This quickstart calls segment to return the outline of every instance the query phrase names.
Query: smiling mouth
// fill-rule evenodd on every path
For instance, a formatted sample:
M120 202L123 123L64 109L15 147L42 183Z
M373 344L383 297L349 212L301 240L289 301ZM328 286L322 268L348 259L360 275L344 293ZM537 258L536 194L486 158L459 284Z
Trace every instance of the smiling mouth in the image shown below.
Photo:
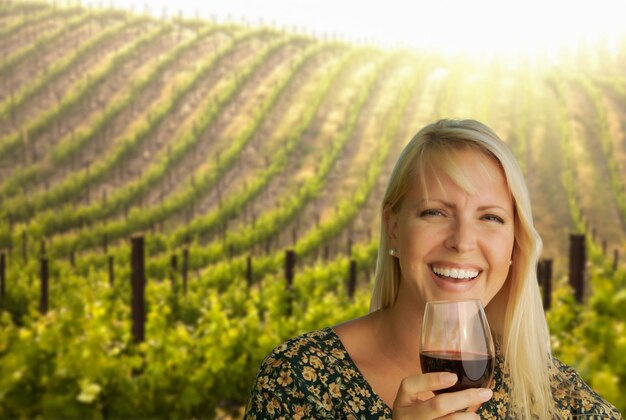
M465 281L469 281L474 279L480 274L479 270L473 269L451 268L434 266L430 268L437 276L445 280Z

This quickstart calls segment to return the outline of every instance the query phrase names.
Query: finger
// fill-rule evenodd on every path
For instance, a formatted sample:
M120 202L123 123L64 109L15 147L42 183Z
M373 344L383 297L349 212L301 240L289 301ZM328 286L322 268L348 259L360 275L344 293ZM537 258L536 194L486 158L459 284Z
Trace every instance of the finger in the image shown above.
M469 407L481 404L490 399L493 394L491 390L487 388L480 388L478 389L468 389L457 392L440 394L424 401L414 402L411 406L406 405L401 407L394 406L394 418L401 419L417 418L424 419L446 418L451 419L476 418L476 413L464 411Z
M469 407L474 407L478 409L480 405L489 400L493 395L492 389L487 388L478 388L474 389L468 389L458 392L441 394L424 402L421 407L428 407L428 411L424 411L425 416L431 415L434 416L425 418L432 418L444 416L447 414L464 411L470 414L476 410L466 411Z
M438 390L447 388L453 385L457 382L457 375L447 372L437 372L410 376L403 379L398 390L394 404L394 409L401 407L411 406L420 401L425 399L421 397L425 392Z
M475 412L480 408L480 405L476 405L469 408L468 407L468 411ZM492 379L489 384L488 387L489 388L493 390L493 389L495 385L495 379Z
M436 420L476 420L476 419L480 420L480 416L478 414L471 412L457 412L439 418Z

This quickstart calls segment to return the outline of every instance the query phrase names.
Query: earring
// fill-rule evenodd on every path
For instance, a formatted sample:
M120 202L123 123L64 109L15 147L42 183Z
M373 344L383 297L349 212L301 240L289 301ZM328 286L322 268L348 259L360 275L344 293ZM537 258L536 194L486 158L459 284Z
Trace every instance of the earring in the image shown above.
M512 266L513 260L512 262L512 258L509 262L509 266Z
M396 254L396 250L394 248L390 248L389 251L388 250L390 256L395 256Z

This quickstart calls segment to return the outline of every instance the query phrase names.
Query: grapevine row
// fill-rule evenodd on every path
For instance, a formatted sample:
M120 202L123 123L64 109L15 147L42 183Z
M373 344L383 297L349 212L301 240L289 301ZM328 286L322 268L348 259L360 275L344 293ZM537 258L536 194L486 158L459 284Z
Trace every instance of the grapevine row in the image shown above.
M38 136L50 130L54 123L74 111L112 74L125 62L134 56L136 50L150 43L170 30L169 26L163 25L157 30L152 31L134 43L128 48L117 54L107 63L99 68L87 81L78 86L76 90L66 95L56 107L49 109L35 119L23 123L21 130L8 135L0 139L0 159L4 159L20 147L26 147L27 143ZM61 165L80 147L94 135L80 130L75 134L62 139L52 152L54 162ZM48 174L36 165L32 165L16 174L16 181L3 183L2 194L5 196L14 194L20 185L29 185L33 180ZM101 129L103 117L95 123L96 127ZM89 133L94 133L93 128Z
M10 4L3 9L10 14L14 15L18 13L25 14L21 19L17 19L13 24L7 26L0 31L0 38L7 39L18 33L23 29L48 19L52 16L56 16L58 11L52 8L41 9L31 4Z
M622 178L620 169L615 158L614 151L614 146L609 127L607 112L603 103L601 95L596 86L586 77L581 74L573 76L573 83L582 88L592 103L596 114L596 121L595 125L599 132L599 138L607 165L607 169L609 173L609 184L611 188L613 196L621 214L623 223L626 223L626 190L624 181Z
M216 227L224 223L238 214L244 206L261 193L271 180L285 169L293 153L301 143L302 136L310 127L314 117L318 114L322 101L328 94L330 88L341 71L350 60L354 60L354 53L342 58L340 63L335 66L317 86L315 96L306 100L308 105L300 115L298 124L292 127L288 137L283 143L281 148L273 154L269 166L261 173L256 175L253 183L248 185L245 191L235 196L227 197L219 208L207 214L195 217L188 226L179 227L167 235L171 238L171 246L180 246L189 240L199 239L214 231Z
M105 235L112 240L126 236L131 233L145 228L187 205L196 198L198 191L208 188L212 185L220 174L230 166L241 149L251 137L255 127L263 119L262 111L240 137L231 144L231 151L222 158L212 174L198 176L199 180L195 185L181 191L177 195L158 205L139 213L131 211L128 220L120 222L112 221L99 228L61 239L55 243L55 249L62 255L66 255L72 249L80 248L84 249L99 243L99 239ZM260 54L256 61L243 75L232 82L224 91L216 102L208 101L202 120L196 127L196 132L184 134L184 138L177 144L171 155L164 156L137 181L125 191L120 192L118 197L113 197L111 208L119 207L120 203L134 198L163 176L169 166L174 164L197 143L201 134L213 121L224 104L232 100L256 68L270 55L285 44L286 39L280 39L268 47L266 54ZM264 108L269 109L295 72L292 72L277 86ZM201 76L216 63L212 61L209 65L201 69L197 75ZM94 206L92 211L91 220L100 217L102 213L93 215L100 207ZM216 62L224 57L228 49L217 55ZM239 40L241 42L253 35L248 33ZM89 215L90 207L83 213L78 212L82 216ZM66 218L67 223L71 223L74 218ZM194 83L199 79L194 77L190 84ZM188 91L187 86L179 91ZM72 211L73 217L77 215Z
M34 43L16 52L7 58L0 67L0 76L5 77L20 65L32 57L34 57L47 47L74 30L83 26L95 17L90 13L82 13L74 17L49 34L43 36ZM65 11L62 15L69 12Z
M24 86L16 93L12 95L0 104L0 119L14 112L15 109L21 106L27 101L44 90L63 74L68 72L79 61L99 47L112 39L117 35L137 25L144 19L140 18L130 18L117 25L109 27L90 39L58 62L47 68L46 72L35 79L30 83Z
M31 217L36 211L66 202L69 198L84 190L99 181L116 168L144 141L156 130L169 113L178 106L185 95L194 85L195 79L189 79L182 89L176 91L175 95L153 109L148 123L139 126L136 130L119 141L117 147L111 151L105 160L91 166L90 171L72 179L68 179L46 192L41 192L30 197L15 197L7 201L4 212L13 220L25 220ZM95 125L82 136L73 138L69 135L56 149L57 160L62 161L66 160L68 155L72 155L83 142L94 138L104 126L132 104L135 98L147 89L154 81L158 79L174 60L211 32L210 30L177 47L150 72L133 86L123 97L109 105L106 111L101 115Z
M328 241L330 237L336 235L348 221L353 218L370 193L377 181L391 141L394 137L395 131L399 122L399 118L408 100L411 89L407 89L394 112L386 124L378 159L374 160L368 170L366 180L357 190L353 196L341 202L333 219L319 225L300 238L294 245L294 249L298 255L305 256ZM191 266L194 268L206 266L210 262L221 261L210 266L205 272L206 279L215 287L224 287L234 277L239 277L243 275L246 265L245 258L241 257L234 258L228 261L223 260L231 246L235 251L249 249L255 243L267 237L273 233L273 227L284 223L279 218L286 214L292 213L291 209L284 205L282 209L263 216L271 221L263 224L259 230L259 222L245 232L238 232L227 235L225 241L202 247L202 249L192 248L195 259ZM255 258L255 275L262 276L270 272L275 272L283 263L283 251L279 251L270 256ZM302 196L287 205L296 206L298 202L303 202L304 195L310 187L310 192L318 190L320 180L315 180L299 190ZM323 165L321 165L318 174L326 177L326 173L321 173ZM343 133L349 134L352 130L348 131L349 125ZM236 242L231 238L243 238ZM360 109L363 104L359 104L355 109ZM364 86L361 93L369 87ZM412 82L416 83L417 79Z

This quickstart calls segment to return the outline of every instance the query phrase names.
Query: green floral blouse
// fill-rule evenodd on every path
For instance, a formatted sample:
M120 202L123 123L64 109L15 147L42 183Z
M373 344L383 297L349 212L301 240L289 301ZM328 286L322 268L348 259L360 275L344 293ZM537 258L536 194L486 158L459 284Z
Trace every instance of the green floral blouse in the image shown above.
M344 419L391 419L392 411L377 395L363 377L343 346L340 340L330 327L296 337L277 347L264 361L259 371L246 408L245 419L312 419L321 418ZM606 419L622 419L621 414L589 388L573 369L556 360L556 365L568 380L552 384L553 392L565 418ZM502 419L508 417L509 409L508 378L503 369L503 358L498 356L496 366L494 393L492 399L482 405L478 412L483 419Z

